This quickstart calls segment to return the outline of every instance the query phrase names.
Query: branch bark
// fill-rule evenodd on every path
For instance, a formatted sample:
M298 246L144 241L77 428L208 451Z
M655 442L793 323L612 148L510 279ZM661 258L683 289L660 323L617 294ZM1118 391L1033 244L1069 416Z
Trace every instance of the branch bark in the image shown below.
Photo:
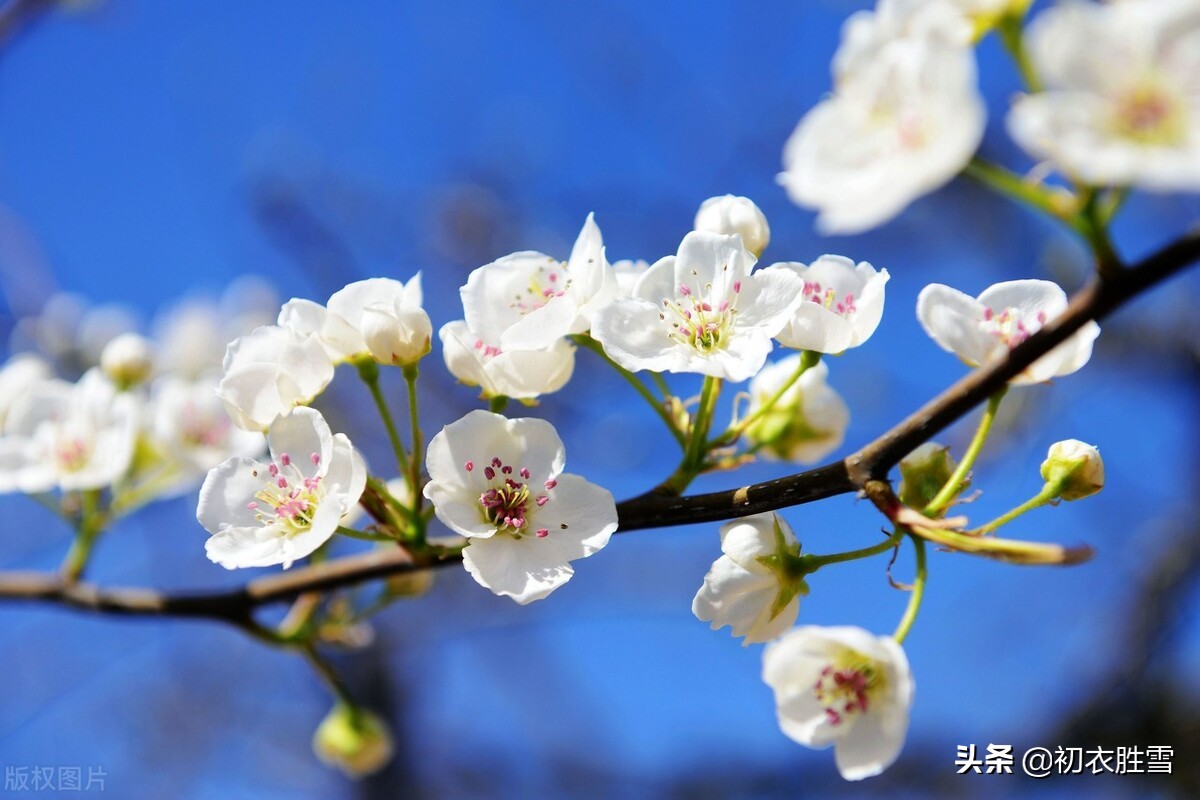
M648 494L619 503L620 531L717 521L799 505L850 492L863 491L888 517L894 516L896 500L887 481L888 472L908 453L968 413L1008 381L1090 321L1102 319L1133 298L1200 260L1200 230L1195 230L1108 280L1094 280L1073 296L1066 312L1011 351L1005 358L972 371L888 431L843 460L783 478L726 491L682 497ZM145 588L107 588L84 582L69 583L52 574L0 571L0 599L49 602L94 612L214 619L245 626L257 607L293 599L302 593L327 591L382 577L459 562L453 558L417 565L399 548L369 552L254 580L239 589L217 592L168 594Z

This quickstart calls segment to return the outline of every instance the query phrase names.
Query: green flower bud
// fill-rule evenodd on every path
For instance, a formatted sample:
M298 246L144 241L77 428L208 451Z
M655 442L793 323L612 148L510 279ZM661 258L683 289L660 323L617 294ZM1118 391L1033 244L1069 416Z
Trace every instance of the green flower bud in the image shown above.
M376 715L365 710L338 703L319 725L313 736L313 750L322 762L336 767L352 778L358 778L376 772L388 763L393 753L393 741L386 723Z
M1068 501L1078 500L1096 493L1103 487L1105 478L1103 462L1096 447L1077 440L1072 439L1058 442L1051 446L1047 458L1041 466L1041 475L1056 497Z
M904 504L915 509L922 509L931 502L952 475L958 464L946 446L933 442L926 442L900 461L899 467L902 479L899 488L899 497Z

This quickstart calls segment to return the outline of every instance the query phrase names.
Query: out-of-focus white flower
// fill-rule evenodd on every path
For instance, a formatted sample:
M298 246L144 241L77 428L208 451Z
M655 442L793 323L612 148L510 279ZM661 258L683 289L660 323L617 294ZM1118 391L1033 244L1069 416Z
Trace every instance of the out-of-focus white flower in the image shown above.
M279 302L271 285L258 276L241 276L229 285L219 301L201 297L192 297L166 308L156 315L152 327L152 339L156 343L158 373L163 374L177 374L193 380L220 369L228 342L247 334L258 327L272 323L278 314Z
M820 362L805 371L780 398L775 405L747 427L745 435L750 444L761 445L759 453L769 460L785 460L800 463L816 463L842 445L850 417L849 410L841 396L827 384L828 366ZM795 355L767 365L751 381L749 387L750 403L746 410L747 416L755 414L788 382L799 366L802 355Z
M804 302L798 305L792 318L776 338L787 347L824 353L839 353L862 344L873 334L882 318L886 284L890 276L886 269L878 271L868 262L857 263L843 256L823 255L810 265L790 261L777 265L793 271L802 279Z
M312 744L314 752L322 762L339 769L351 778L360 778L382 769L392 758L394 747L391 734L385 721L375 714L364 709L352 707L339 703L329 713L320 724L314 734Z
M262 434L234 427L215 391L216 379L212 377L196 380L170 375L157 379L151 388L149 429L155 449L175 476L172 487L164 493L175 493L189 490L212 469L231 457L256 457L263 451L265 444Z
M802 282L793 272L777 266L751 273L756 258L743 247L742 238L695 231L685 235L676 256L668 256L655 263L637 283L633 296L615 301L597 314L592 333L612 359L626 369L698 373L737 382L758 373L772 348L771 338L785 326L802 297Z
M432 331L431 323L422 305L421 275L417 274L406 283L386 278L375 278L351 283L331 296L326 307L304 299L291 299L280 311L278 324L300 336L315 335L321 340L333 364L370 356L381 363L401 365L413 363L428 352Z
M604 548L617 526L616 506L611 493L575 475L561 473L565 463L565 449L552 424L534 418L510 419L480 409L445 427L429 443L426 465L430 478L422 493L433 503L437 517L448 527L471 540L463 552L464 566L476 581L498 595L506 595L522 605L544 597L573 577L572 561L589 556Z
M138 385L150 378L155 366L153 346L146 338L136 333L129 332L119 335L106 344L100 355L100 367L112 382L119 387L126 388Z
M1057 487L1056 497L1063 500L1072 501L1087 497L1100 491L1105 484L1105 473L1102 458L1094 446L1075 439L1059 441L1050 447L1047 458L1041 466L1041 475L1046 482Z
M694 229L724 235L740 235L747 250L759 257L770 241L770 230L764 214L754 202L745 197L730 195L711 197L704 201L697 212L694 222Z
M982 137L986 120L985 106L977 87L972 51L929 39L897 39L887 43L865 63L837 83L833 96L817 104L800 122L784 149L784 172L778 177L795 203L820 211L816 224L824 233L857 233L890 220L915 199L944 185L968 164Z
M234 423L247 430L264 431L278 418L297 406L307 404L323 391L333 378L334 368L319 337L313 334L301 337L286 328L275 326L263 326L230 343L223 363L223 373L217 391Z
M649 263L644 260L626 260L618 260L611 265L615 276L617 288L617 297L625 298L632 295L637 282L649 268Z
M1020 98L1008 116L1008 129L1015 140L1034 157L1048 160L1071 177L1091 185L1131 185L1158 191L1200 191L1200 5L1193 0L1144 0L1140 2L1089 3L1065 2L1042 13L1031 24L1027 33L1029 53L1048 90Z
M942 284L930 284L918 296L917 315L922 326L941 348L952 353L971 366L978 366L1002 356L1066 310L1068 301L1065 292L1054 282L1028 279L993 284L975 299ZM1089 322L1075 334L1009 381L1014 385L1042 382L1077 371L1090 360L1093 344L1101 329L1095 322Z
M439 331L445 363L450 373L463 384L480 387L482 398L504 396L520 400L530 400L561 389L569 380L573 372L575 360L575 346L565 339L557 339L550 347L537 350L503 350L496 344L471 333L464 321L446 323Z
M43 358L32 354L19 354L8 360L0 370L0 432L3 431L9 411L20 396L33 386L51 378L53 374L51 367Z
M1023 14L1031 0L879 0L873 11L861 11L851 15L843 25L839 47L833 59L833 73L838 80L845 79L870 61L878 51L890 42L901 39L926 39L960 47L968 47L1006 14Z
M474 270L461 290L466 324L474 335L505 350L545 350L565 335L587 331L597 310L608 304L616 295L616 278L605 258L601 233L590 213L566 263L533 251L518 252Z
M0 492L43 493L56 488L66 491L99 489L111 486L126 474L133 455L139 414L138 401L131 395L118 391L97 368L86 373L76 385L54 379L34 383L16 398L5 420L4 436L0 441Z
M778 721L783 732L797 743L819 749L834 745L837 766L843 779L858 780L879 774L896 760L906 737L915 684L903 649L892 638L875 636L861 628L801 626L765 648L763 660L763 680L774 690Z
M776 638L795 623L799 609L799 596L808 592L800 565L800 546L787 522L773 512L738 519L720 528L722 556L714 562L692 604L693 613L702 621L710 621L713 630L730 625L734 637L745 637L743 644L762 643Z
M273 422L266 435L272 461L266 464L247 457L231 458L209 472L200 491L197 519L211 535L206 544L208 558L228 569L282 564L286 570L296 560L311 554L334 534L338 526L352 517L367 482L364 461L344 434L332 434L323 417L315 409L299 408Z

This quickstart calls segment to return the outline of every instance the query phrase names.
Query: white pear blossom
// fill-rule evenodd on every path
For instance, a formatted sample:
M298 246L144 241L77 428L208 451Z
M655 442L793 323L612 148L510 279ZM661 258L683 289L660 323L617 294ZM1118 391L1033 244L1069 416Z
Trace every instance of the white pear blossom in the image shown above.
M786 347L835 354L863 344L874 333L882 318L886 284L890 277L887 269L877 270L867 262L856 263L842 256L825 255L808 265L796 262L787 262L776 265L794 271L803 281L802 290L804 301L798 305L792 318L776 338Z
M701 621L710 621L713 630L730 625L734 637L744 637L743 645L766 642L777 637L794 624L798 616L800 595L807 593L799 558L800 546L787 522L773 512L743 518L723 525L720 530L722 556L714 562L692 604L692 611Z
M53 377L53 371L48 362L39 356L27 353L14 356L0 368L0 431L3 431L9 412L20 396L32 387Z
M74 384L55 379L36 382L19 395L8 412L0 445L0 492L43 493L57 488L66 491L100 489L112 486L127 473L133 456L139 417L139 404L134 396L117 390L99 369L92 369Z
M137 333L127 332L117 336L107 343L101 352L100 367L117 386L124 387L136 386L150 378L155 368L153 346L150 341Z
M563 262L538 252L525 251L512 254L474 270L460 291L467 325L473 334L505 350L544 350L565 335L587 331L597 310L608 304L617 295L616 277L605 258L602 235L590 213L567 261Z
M828 368L823 361L808 368L786 391L776 404L747 427L745 437L753 444L762 446L757 452L769 460L784 460L805 464L815 463L836 450L842 443L850 418L849 408L839 394L827 384ZM761 408L782 389L799 367L802 355L794 355L767 365L749 383L750 402L745 412L747 416L758 414Z
M347 519L352 518L365 486L367 473L364 461L344 434L332 434L323 417L315 409L297 408L274 422L266 434L271 460L266 464L247 457L231 458L209 472L200 491L197 519L211 535L206 544L208 558L228 569L282 564L285 569L323 545Z
M297 406L309 403L326 388L333 378L334 368L319 337L315 334L299 335L287 328L276 326L262 326L228 345L217 393L234 423L245 430L265 430L278 418Z
M644 260L625 259L613 262L612 267L615 276L617 289L615 297L624 298L632 296L636 283L649 268L649 263Z
M966 166L980 143L986 120L985 106L977 87L972 51L930 39L899 39L885 43L868 61L838 82L833 96L819 103L801 121L784 148L784 172L778 177L795 203L820 211L816 225L825 233L858 233L888 221L915 199L944 185Z
M428 353L433 328L424 309L420 273L405 283L387 278L374 278L351 283L331 296L326 306L304 299L292 299L281 308L278 324L301 336L316 335L320 340L334 364L359 358L373 358L381 363L398 365L411 364Z
M165 308L155 316L151 329L157 355L156 366L159 374L170 373L194 379L220 369L228 343L262 325L271 324L278 314L279 302L272 284L260 276L244 275L234 280L223 293L219 301L204 296L193 296Z
M625 369L699 373L736 382L746 380L760 370L772 347L771 339L785 326L802 298L802 282L793 272L777 266L751 273L756 258L744 248L742 238L695 231L685 235L677 255L660 259L639 279L632 297L617 300L599 312L593 326L593 336L602 343L607 354Z
M763 659L763 680L774 690L778 721L783 733L798 743L821 750L833 744L839 773L847 780L858 780L879 774L895 761L905 741L915 686L904 650L893 638L876 636L860 628L803 626L793 629L765 649Z
M1049 450L1047 458L1041 466L1041 474L1044 480L1057 487L1056 497L1068 501L1082 499L1098 492L1103 488L1105 481L1104 464L1097 448L1079 440L1071 439L1055 443Z
M1030 279L1004 282L992 285L976 298L941 284L930 284L918 296L917 315L923 328L942 349L952 353L971 366L978 366L1001 357L1065 311L1068 302L1065 292L1054 282ZM1090 360L1093 344L1101 329L1095 322L1088 322L1083 328L1010 381L1014 385L1042 382L1077 371Z
M169 374L156 380L151 388L149 431L154 448L175 477L174 486L168 493L188 490L203 478L207 472L229 458L238 456L255 457L263 451L265 444L262 434L234 427L215 391L216 379L211 377L194 380Z
M697 230L726 235L741 235L745 248L759 257L770 241L770 229L764 214L753 201L745 197L730 195L711 197L704 201L696 214L693 227Z
M843 25L839 47L832 63L835 78L842 80L868 64L875 54L889 42L901 39L926 39L960 47L968 47L992 26L1004 14L1023 14L1031 0L879 0L872 11L861 11L851 15Z
M1156 191L1200 191L1200 5L1194 0L1145 0L1107 3L1065 2L1040 14L1027 29L1027 44L1035 68L1046 84L1046 91L1020 98L1008 117L1008 129L1015 140L1034 157L1047 160L1075 179L1094 185L1136 186Z
M530 400L561 389L573 374L575 359L575 346L565 339L557 339L548 348L533 350L502 350L499 345L472 334L464 320L446 323L439 331L445 363L450 373L463 384L480 387L483 398L504 396L520 400Z
M616 507L611 493L575 475L561 473L565 463L565 449L552 424L532 418L510 419L478 409L444 428L429 443L426 465L430 478L422 493L433 503L437 517L450 529L470 540L463 552L464 567L480 585L523 604L543 598L569 580L574 572L569 562L592 555L604 547L617 527Z

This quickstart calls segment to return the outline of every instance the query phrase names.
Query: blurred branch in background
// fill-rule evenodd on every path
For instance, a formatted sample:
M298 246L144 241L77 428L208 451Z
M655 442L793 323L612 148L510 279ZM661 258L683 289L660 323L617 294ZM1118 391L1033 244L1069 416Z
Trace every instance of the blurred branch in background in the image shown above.
M70 5L59 0L11 0L0 7L0 47L7 47L13 39L28 30L43 17L43 13L59 5Z

